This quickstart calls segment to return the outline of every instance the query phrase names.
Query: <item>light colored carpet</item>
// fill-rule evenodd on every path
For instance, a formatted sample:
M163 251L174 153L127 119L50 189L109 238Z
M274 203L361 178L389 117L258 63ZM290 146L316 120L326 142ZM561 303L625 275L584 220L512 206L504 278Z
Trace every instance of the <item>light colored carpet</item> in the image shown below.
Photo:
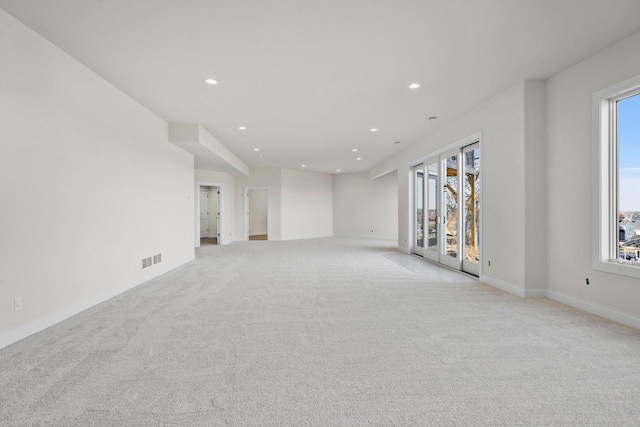
M433 267L433 278L426 269L417 273L400 266L391 244L369 240L331 238L284 242L244 243L200 248L197 260L36 335L0 351L0 425L422 425L445 426L474 425L640 425L640 332L544 299L520 299L476 282L467 276Z

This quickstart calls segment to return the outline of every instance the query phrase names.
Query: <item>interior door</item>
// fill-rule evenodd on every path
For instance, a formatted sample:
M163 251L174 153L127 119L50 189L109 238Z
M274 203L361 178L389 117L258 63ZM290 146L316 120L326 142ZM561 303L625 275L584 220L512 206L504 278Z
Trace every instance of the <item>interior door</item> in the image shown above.
M215 193L216 200L215 203L216 208L215 210L216 220L215 218L216 229L215 233L218 239L216 244L221 244L220 240L221 238L221 220L220 197L220 188L217 188L217 190Z
M202 190L200 192L200 205L199 209L200 219L200 238L208 237L209 210L209 195L208 191Z

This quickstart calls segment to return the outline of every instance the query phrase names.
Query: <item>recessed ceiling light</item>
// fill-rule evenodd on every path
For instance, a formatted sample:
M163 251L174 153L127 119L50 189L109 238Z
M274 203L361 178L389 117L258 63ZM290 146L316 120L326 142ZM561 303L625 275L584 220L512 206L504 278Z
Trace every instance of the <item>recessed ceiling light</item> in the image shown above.
M302 164L301 167L306 167L306 165L304 164Z
M416 89L420 87L420 84L416 83L413 83L408 86L411 89Z
M254 148L254 152L255 150L256 152L261 150L259 149L261 148Z
M214 85L218 83L218 81L214 79L210 78L208 79L205 80L205 81L207 84Z
M437 119L437 116L432 116L427 119L429 120L433 120Z
M239 126L238 129L241 130L245 130L248 129L244 126Z
M372 132L376 132L379 130L376 128L371 128L370 131Z
M352 149L352 152L356 152L359 150L357 149Z
M357 158L355 159L359 161L362 159L359 157Z
M336 172L340 172L340 169L337 169Z

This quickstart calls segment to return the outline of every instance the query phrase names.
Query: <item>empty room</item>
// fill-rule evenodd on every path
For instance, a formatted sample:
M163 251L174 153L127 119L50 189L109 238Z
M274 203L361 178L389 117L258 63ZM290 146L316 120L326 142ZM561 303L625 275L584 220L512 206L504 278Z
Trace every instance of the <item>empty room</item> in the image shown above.
M193 0L0 0L0 425L219 425L366 426L640 425L640 3L636 0L269 1Z

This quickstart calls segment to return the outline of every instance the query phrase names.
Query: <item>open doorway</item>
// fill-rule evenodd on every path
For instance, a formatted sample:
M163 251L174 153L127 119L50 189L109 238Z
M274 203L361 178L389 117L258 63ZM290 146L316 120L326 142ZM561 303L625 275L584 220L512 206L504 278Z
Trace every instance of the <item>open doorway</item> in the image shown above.
M269 188L245 188L245 232L246 240L269 240Z
M199 185L199 223L198 221L199 229L200 246L213 245L220 244L220 187L216 186Z

